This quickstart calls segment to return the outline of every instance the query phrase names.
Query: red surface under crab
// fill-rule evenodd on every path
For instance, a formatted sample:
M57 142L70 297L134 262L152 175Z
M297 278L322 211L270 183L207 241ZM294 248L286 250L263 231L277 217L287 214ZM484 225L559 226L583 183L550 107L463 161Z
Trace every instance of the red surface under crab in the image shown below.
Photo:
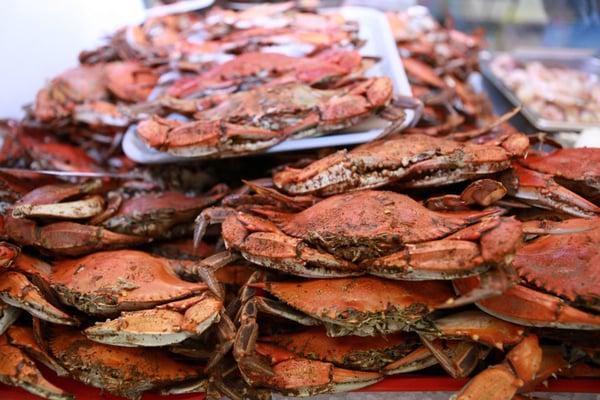
M407 375L388 377L382 381L359 391L366 392L409 392L432 391L444 392L449 391L456 392L467 383L469 379L454 379L448 376ZM66 391L73 394L78 398L89 400L121 400L124 398L106 393L102 393L99 389L84 385L69 378L58 377L46 367L40 365L40 370L49 381L58 385ZM600 379L576 378L568 379L562 378L549 380L547 387L543 386L539 388L541 392L600 393ZM0 400L38 400L39 398L21 389L0 384ZM156 394L144 394L141 400L203 400L204 396L200 394L191 394L164 396Z

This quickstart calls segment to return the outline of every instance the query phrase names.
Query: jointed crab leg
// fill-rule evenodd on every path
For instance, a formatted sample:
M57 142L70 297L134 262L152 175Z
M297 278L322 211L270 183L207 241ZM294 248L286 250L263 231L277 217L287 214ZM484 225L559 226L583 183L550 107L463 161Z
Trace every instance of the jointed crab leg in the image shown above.
M46 380L38 369L33 361L20 349L8 343L6 335L0 336L0 354L2 361L0 364L0 382L8 385L21 387L31 393L50 400L72 400L74 397Z
M104 210L104 201L101 196L95 195L83 200L53 204L24 204L13 207L12 216L16 218L41 217L54 217L66 219L83 219L96 216Z
M538 207L560 211L575 217L586 218L591 218L600 215L600 208L594 204L582 197L555 182L552 176L531 170L514 163L511 171L503 176L503 184L508 188L509 194L515 197Z

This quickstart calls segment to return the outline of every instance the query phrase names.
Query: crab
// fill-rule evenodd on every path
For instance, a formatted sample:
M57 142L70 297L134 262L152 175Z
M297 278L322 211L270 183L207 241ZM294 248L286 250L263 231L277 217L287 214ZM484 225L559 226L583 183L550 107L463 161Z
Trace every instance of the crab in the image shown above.
M559 149L549 154L539 155L530 155L526 158L520 160L520 163L529 169L545 174L552 175L556 182L576 192L592 202L596 203L600 202L600 149L596 148L566 148Z
M260 353L260 347L265 345L278 346L299 356L320 361L332 363L338 367L346 368L354 370L373 371L379 371L387 365L405 356L417 348L419 341L418 336L413 333L405 332L400 332L380 337L345 336L341 337L330 337L322 327L312 327L301 331L260 337L256 344L258 353Z
M527 203L540 208L548 209L566 214L573 217L588 218L593 218L600 215L600 207L559 184L554 180L552 175L541 173L524 167L517 163L514 163L511 169L505 172L501 179L503 184L508 190L508 194Z
M257 342L257 348L265 343L279 346L300 356L335 364L336 366L355 370L380 371L386 375L390 375L413 371L433 365L439 359L454 377L463 377L468 375L477 365L481 348L469 344L486 344L485 348L496 347L501 349L521 342L524 332L521 327L492 317L479 311L466 311L433 320L436 332L421 337L425 344L420 347L418 336L411 332L399 332L383 337L365 337L355 336L329 337L325 330L319 327L306 329L299 332L260 337ZM472 357L473 351L478 356Z
M9 304L26 310L35 316L50 322L67 325L76 325L79 321L47 301L41 293L51 293L63 304L74 307L88 315L94 316L115 317L95 324L84 331L87 336L95 341L124 346L158 346L180 342L190 337L197 337L214 323L218 322L223 306L222 301L209 292L208 284L183 281L178 275L184 269L189 276L198 267L198 263L183 260L177 261L160 258L140 251L123 250L95 253L82 258L57 261L51 264L24 254L19 255L7 271L3 272L0 289L0 299ZM32 280L39 284L33 286Z
M158 80L158 75L155 71L136 62L115 62L103 64L83 65L66 71L54 79L44 88L38 92L32 113L36 119L44 123L52 123L67 120L71 117L77 106L90 102L109 101L112 94L118 99L128 102L137 102L145 100Z
M484 311L502 319L528 326L570 329L593 330L600 329L600 315L598 315L600 295L597 269L600 255L600 218L590 219L572 219L554 223L553 229L564 232L560 235L544 235L527 243L516 252L513 264L521 279L521 284L509 288L500 296L480 300L476 304ZM466 292L478 285L477 276L453 281L459 292ZM550 223L533 221L529 225L538 225L542 232Z
M264 267L312 278L343 277L361 275L367 273L387 278L406 280L453 279L463 276L476 275L509 263L521 239L521 224L514 219L498 217L502 210L495 207L479 211L472 210L454 213L440 213L429 210L409 197L395 192L365 190L329 197L298 213L285 213L268 208L253 207L252 211L267 218L263 219L252 214L221 208L210 208L203 211L198 218L196 239L202 238L209 223L222 222L222 236L228 250L222 255L240 254L249 261Z
M299 58L277 53L248 53L242 54L231 60L215 67L201 74L190 77L184 77L177 80L167 89L166 94L178 98L197 98L220 93L230 93L240 90L246 90L266 83L270 84L274 81L279 83L294 80L313 86L331 86L335 83L339 84L342 78L347 79L351 78L369 65L356 51L348 51L332 49L309 58Z
M376 188L393 183L405 188L430 187L449 184L486 176L508 169L511 164L511 160L524 154L528 146L528 138L521 134L510 135L501 145L460 143L441 138L415 134L416 135L400 135L362 145L350 151L341 150L317 161L301 169L287 168L275 174L272 180L279 189L294 195L307 194L326 196L361 189Z
M329 336L372 336L378 334L388 334L409 329L434 332L435 328L428 317L435 309L440 308L453 299L454 295L445 282L437 281L412 282L387 280L375 277L357 277L351 278L317 279L303 281L252 283L251 287L264 289L281 302L277 302L260 296L254 296L245 303L241 311L242 323L236 340L243 344L250 340L257 327L254 320L257 310L286 318L307 326L324 325ZM306 296L317 297L319 301L310 303L305 302Z
M141 122L137 128L137 134L151 147L177 155L204 157L246 154L264 150L288 138L297 138L321 134L350 126L386 108L392 101L392 84L389 78L369 78L342 88L331 90L320 90L301 83L290 83L274 87L259 87L255 89L230 95L216 106L196 113L194 122L186 122L164 119L157 117ZM387 111L385 115L396 120L399 125L404 118L404 113L393 107L395 112Z
M256 352L269 362L272 372L268 374L254 371L243 364L239 367L243 377L249 385L268 388L289 396L312 396L324 393L335 393L354 390L369 386L383 379L382 374L375 372L350 370L337 367L333 363L307 359L275 346L264 344L256 347Z
M52 327L47 332L49 353L68 371L70 376L87 384L130 399L140 399L143 392L149 391L203 378L203 371L201 367L173 359L164 349L147 349L136 347L128 347L112 346L92 341L88 339L80 332L74 329L59 327Z
M90 181L80 184L62 184L42 186L28 193L13 205L5 221L7 237L22 245L33 246L54 254L75 256L105 249L125 247L145 243L159 237L177 236L190 230L186 225L199 211L223 197L227 191L226 185L218 185L204 196L187 196L179 192L165 192L154 194L142 194L125 200L116 192L109 193L106 209L104 197L99 195L106 187L99 181ZM49 223L43 224L38 220L52 218ZM78 200L65 201L74 198Z

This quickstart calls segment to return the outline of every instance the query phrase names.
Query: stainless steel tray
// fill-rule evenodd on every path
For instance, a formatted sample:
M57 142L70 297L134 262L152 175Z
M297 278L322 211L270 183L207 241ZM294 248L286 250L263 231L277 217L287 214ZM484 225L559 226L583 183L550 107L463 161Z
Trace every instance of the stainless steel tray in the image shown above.
M534 48L532 49L518 49L507 53L517 61L524 63L537 61L547 66L554 67L566 67L600 75L600 58L597 57L594 50L582 49L540 48ZM502 79L493 73L490 67L491 61L500 53L494 53L485 51L480 53L479 61L482 73L516 106L522 105L522 113L532 125L541 130L548 131L580 131L584 129L600 125L600 123L591 123L556 121L542 118L531 109L521 102L514 92L503 83Z

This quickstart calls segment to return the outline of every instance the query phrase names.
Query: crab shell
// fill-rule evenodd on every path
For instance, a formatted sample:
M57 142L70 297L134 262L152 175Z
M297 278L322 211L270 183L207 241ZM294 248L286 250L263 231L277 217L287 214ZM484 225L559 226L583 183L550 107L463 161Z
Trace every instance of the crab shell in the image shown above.
M557 231L570 232L539 237L518 250L513 264L523 281L521 284L509 288L501 295L482 300L476 303L482 310L501 319L527 326L590 330L600 329L600 315L597 314L599 293L598 271L599 239L598 218L589 220L583 219L566 220L553 226ZM478 276L453 281L456 288L462 293L468 292L479 285ZM542 227L547 224L542 222Z
M273 181L279 189L292 194L305 194L310 193L325 196L359 189L376 188L396 181L404 187L430 187L454 183L495 173L509 168L512 157L522 154L527 149L528 141L524 135L517 134L509 137L503 145L462 143L425 135L415 134L396 136L392 138L364 144L350 151L343 150L314 162L303 169L287 168L273 176ZM518 154L510 152L514 148L518 149Z
M37 93L34 108L34 114L37 119L42 122L49 122L69 116L75 104L83 102L87 100L101 100L107 98L108 94L104 82L104 74L103 65L85 65L65 71L57 77L52 80L48 85Z
M449 286L443 282L437 281L414 282L404 281L391 281L373 277L361 277L357 278L319 279L300 282L267 282L265 289L284 303L324 323L330 336L344 336L350 334L361 336L369 336L392 333L409 328L428 330L434 329L426 317L437 307L452 299L454 295Z
M177 155L209 157L218 155L241 154L263 150L274 145L291 136L298 137L312 136L350 126L372 114L388 104L392 97L393 88L389 78L371 78L352 87L333 90L319 90L300 83L293 83L272 87L261 87L232 95L215 107L200 112L195 115L196 121L186 123L158 118L142 121L138 126L137 131L141 138L150 146Z
M124 200L115 215L106 220L102 224L105 228L115 232L147 237L169 236L173 228L179 224L183 224L190 221L204 208L210 205L224 196L226 192L226 188L220 188L216 193L203 196L187 196L180 192L166 192L144 195Z
M295 333L282 334L259 338L260 342L273 343L303 357L333 363L334 365L357 370L376 371L406 355L418 346L418 338L408 333L397 333L380 337L362 337L358 336L330 337L323 328L316 327Z
M600 217L588 221L575 219L562 222L561 227L588 227L586 231L561 235L549 235L541 237L527 244L517 251L513 264L520 276L533 285L547 292L552 293L580 306L600 312Z
M23 254L15 262L15 270L36 276L47 282L58 295L62 302L75 307L86 313L94 315L110 315L122 311L140 310L205 292L208 287L203 283L194 283L181 280L173 270L180 263L185 263L185 261L173 261L135 250L121 250L94 253L77 259L60 260L51 265L40 260Z
M493 209L460 213L440 213L429 210L419 203L404 195L394 192L365 190L333 196L323 200L305 210L295 214L286 214L257 209L275 223L286 234L324 248L334 254L353 261L379 257L400 249L408 243L419 243L443 238L486 216L495 214L499 210ZM224 233L227 228L224 223Z
M172 359L166 351L158 349L128 348L102 344L91 341L78 331L67 329L55 329L50 333L49 348L53 356L69 371L70 375L82 382L131 399L139 399L143 392L201 377L202 369L197 366L191 365Z

